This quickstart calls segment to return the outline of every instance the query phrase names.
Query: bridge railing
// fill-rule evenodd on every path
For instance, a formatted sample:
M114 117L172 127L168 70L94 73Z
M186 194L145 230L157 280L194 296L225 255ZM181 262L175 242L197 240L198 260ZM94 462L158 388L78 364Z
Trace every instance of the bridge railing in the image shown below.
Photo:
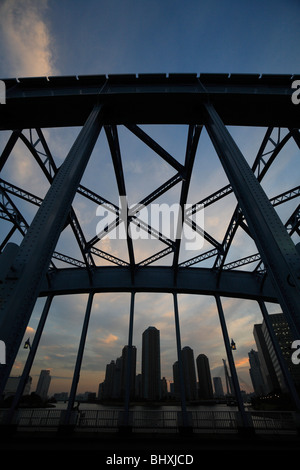
M162 432L178 432L183 423L182 412L174 410L130 410L127 414L117 409L99 410L83 409L79 411L71 411L70 422L75 430L116 431L123 426L130 426L133 432L151 431ZM224 432L231 433L238 432L241 427L240 411L199 411L187 411L188 423L194 432ZM14 415L13 422L18 429L29 430L39 429L56 430L64 423L65 410L51 409L18 409ZM281 412L251 411L247 412L255 432L282 433L290 432L297 433L298 427L298 414L289 411ZM0 408L0 424L5 423L6 410Z

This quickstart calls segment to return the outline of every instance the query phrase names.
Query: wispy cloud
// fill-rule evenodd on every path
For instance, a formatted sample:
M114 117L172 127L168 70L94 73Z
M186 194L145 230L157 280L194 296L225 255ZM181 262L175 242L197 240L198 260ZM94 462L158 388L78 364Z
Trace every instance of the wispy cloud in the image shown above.
M104 343L107 344L115 343L118 339L118 336L112 334L108 334L103 340Z
M0 24L2 32L2 46L5 50L6 59L8 63L2 65L7 75L20 77L25 76L46 76L51 75L57 72L56 68L54 65L53 40L46 19L46 15L48 4L47 0L4 0L0 8Z

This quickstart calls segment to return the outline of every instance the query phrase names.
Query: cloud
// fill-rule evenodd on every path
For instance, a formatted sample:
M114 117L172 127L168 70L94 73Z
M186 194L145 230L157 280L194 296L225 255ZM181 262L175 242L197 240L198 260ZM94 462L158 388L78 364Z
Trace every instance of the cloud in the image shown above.
M27 326L26 330L26 334L31 334L31 335L35 334L35 329L29 326Z
M103 341L106 345L109 344L115 343L118 340L118 336L112 334L108 334Z
M47 0L5 0L0 7L0 24L2 31L2 48L5 49L7 62L1 66L6 73L12 76L20 77L29 76L48 76L57 73L54 63L53 42L45 16L47 9Z

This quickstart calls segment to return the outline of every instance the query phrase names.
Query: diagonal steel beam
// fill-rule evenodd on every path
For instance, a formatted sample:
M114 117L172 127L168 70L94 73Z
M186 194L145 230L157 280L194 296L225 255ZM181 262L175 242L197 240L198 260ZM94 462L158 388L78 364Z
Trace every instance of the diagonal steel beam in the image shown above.
M105 130L112 158L119 194L120 198L127 198L123 168L120 149L118 135L116 126L105 126ZM133 246L132 240L129 233L129 223L127 210L127 206L120 209L126 211L126 218L125 216L126 224L125 228L127 236L126 237L129 257L130 263L132 270L132 275L135 266L135 262Z
M177 174L171 178L164 183L158 188L148 195L141 201L133 206L129 208L128 216L129 222L135 223L137 225L139 224L141 229L147 232L152 236L168 244L173 244L173 241L165 237L159 232L152 227L141 220L138 216L139 211L144 207L148 205L167 191L175 185L182 180L181 175ZM88 242L88 246L92 246L98 242L102 238L115 229L123 221L121 217L119 217L119 209L120 208L116 207L116 219L113 221L98 234L94 237Z
M22 131L20 130L14 130L11 135L0 157L0 171L2 171L2 170L18 139L19 138Z
M191 177L192 171L197 149L200 136L202 130L202 126L190 125L189 128L187 143L185 160L184 173L184 179L182 185L179 204L181 209L179 216L177 232L177 238L175 242L174 256L173 261L173 266L175 269L175 276L178 268L178 264L182 233L182 229L185 219L185 205L187 200Z
M0 397L2 395L30 318L32 310L40 291L42 281L46 274L56 245L62 229L68 216L74 196L102 127L103 114L101 105L96 104L90 114L56 176L48 192L21 244L14 262L14 268L17 275L15 280L5 280L0 287L1 302L0 311L0 325L1 339L6 345L7 360L6 367L0 369Z
M154 140L140 128L136 125L130 124L129 126L127 123L126 127L135 135L153 150L162 158L175 169L179 172L184 171L184 166L181 164L164 149Z
M277 291L278 299L292 331L295 337L300 337L300 309L299 305L300 295L300 257L291 239L284 226L238 147L214 108L211 104L205 103L206 128L235 193L246 220L270 277Z
M299 149L300 149L300 133L299 129L295 128L291 128L293 129L290 129L290 133L291 132L294 139Z
M290 132L280 140L280 130L278 128L277 141L274 141L271 137L274 127L269 127L266 132L252 167L253 174L257 173L257 179L260 183L267 172L267 171L284 146L292 136L292 133ZM238 204L236 207L229 224L222 244L222 248L219 252L214 264L214 268L221 270L224 265L225 261L236 232L239 226L243 228L250 237L252 237L251 233L244 222L244 217ZM274 146L274 150L272 151L266 152L266 147L270 141Z
M30 129L30 140L25 135L21 134L20 137L21 139L30 151L39 165L48 180L51 185L54 179L54 178L58 171L58 170L43 134L40 128L36 129L38 139L34 144L33 141L32 131ZM78 220L73 207L71 207L69 215L66 224L70 224L82 254L84 260L85 260L87 268L89 269L95 266L95 263L92 256L87 248L87 244ZM45 152L46 158L44 162L41 157L41 152L38 151L36 147L40 141Z

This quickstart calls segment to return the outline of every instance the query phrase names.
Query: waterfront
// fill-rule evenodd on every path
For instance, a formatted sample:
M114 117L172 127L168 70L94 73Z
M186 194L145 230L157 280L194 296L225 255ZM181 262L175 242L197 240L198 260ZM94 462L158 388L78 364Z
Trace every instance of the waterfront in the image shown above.
M257 412L249 410L254 432L249 432L241 426L241 415L237 408L219 404L212 406L189 406L187 410L189 418L190 429L183 429L181 407L175 405L150 407L141 405L133 405L127 415L124 410L124 406L108 406L92 403L80 403L79 410L74 410L71 414L68 429L64 428L67 404L61 402L50 408L25 408L17 410L15 422L17 426L12 433L3 428L1 451L20 451L23 457L24 452L52 452L54 456L65 455L69 452L86 457L86 452L97 457L99 463L105 463L107 458L116 454L120 456L129 455L142 456L147 461L152 455L180 454L193 456L195 466L199 467L204 457L214 454L231 457L240 453L256 461L260 452L264 458L269 453L273 456L277 453L298 451L299 439L293 412ZM6 413L3 408L0 413Z
M180 404L157 404L153 405L149 404L136 404L130 405L130 411L174 411L178 412L182 411ZM217 404L201 405L187 405L187 411L228 411L230 410L235 411L239 410L237 406L228 406L225 404ZM117 410L121 411L124 410L124 405L120 404L103 404L97 403L79 402L79 411L88 410ZM58 402L53 404L56 409L63 410L67 408L68 404L67 402ZM251 406L249 405L245 405L245 409ZM75 405L77 406L78 402L76 400Z

